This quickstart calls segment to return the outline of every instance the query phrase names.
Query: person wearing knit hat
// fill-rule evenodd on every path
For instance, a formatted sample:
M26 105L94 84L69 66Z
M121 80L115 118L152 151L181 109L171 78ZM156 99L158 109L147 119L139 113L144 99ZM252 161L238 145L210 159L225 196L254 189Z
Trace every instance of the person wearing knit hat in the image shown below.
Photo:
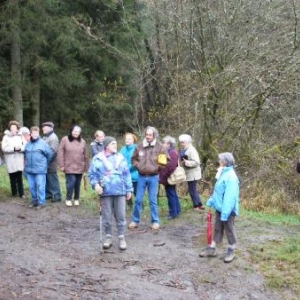
M46 178L46 199L51 200L51 202L60 202L62 197L61 192L60 184L57 173L58 162L57 161L57 153L59 146L59 140L57 136L54 132L54 126L53 122L45 122L43 123L42 124L42 130L44 135L43 139L50 147L54 153L54 156L48 167Z
M119 249L123 251L127 249L124 233L125 235L126 221L126 200L131 199L133 190L130 172L127 162L123 155L117 152L117 142L115 138L108 135L103 141L104 151L100 152L94 156L89 167L88 176L92 187L99 195L102 219L102 223L106 237L102 248L107 249L111 247L113 243L112 232L112 217L114 217L116 221L119 244Z

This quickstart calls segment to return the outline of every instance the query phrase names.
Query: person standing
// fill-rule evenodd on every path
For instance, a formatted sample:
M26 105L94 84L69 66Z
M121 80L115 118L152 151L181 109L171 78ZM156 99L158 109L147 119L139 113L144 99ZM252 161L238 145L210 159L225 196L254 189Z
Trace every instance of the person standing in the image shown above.
M66 188L67 192L65 205L69 207L73 205L72 200L74 194L74 205L77 206L79 205L80 191L82 177L85 172L87 172L89 163L89 159L87 151L87 146L85 140L81 136L81 128L77 125L73 125L70 130L69 134L62 138L59 148L58 153L58 163L61 169L65 173L66 183Z
M159 180L158 174L161 166L158 163L158 158L159 154L164 154L168 156L166 149L163 146L158 140L158 132L156 128L148 126L145 131L145 137L143 141L138 144L132 157L132 165L138 170L139 174L137 186L137 191L135 203L132 216L132 221L129 225L130 230L131 229L137 228L140 221L140 214L142 210L143 200L146 189L148 190L149 202L151 217L152 229L157 230L160 228L159 222L160 222L159 218L157 198L158 192Z
M125 144L126 145L121 148L120 152L125 158L129 167L130 172L132 181L133 188L133 192L134 196L136 196L138 173L137 169L132 165L131 159L136 148L137 138L133 133L126 133L125 136ZM127 202L130 207L133 203L131 198Z
M4 154L4 158L6 163L7 173L8 171L10 181L11 193L12 197L16 197L25 198L24 191L22 173L24 169L24 151L26 142L23 137L21 133L19 133L20 123L16 121L10 121L8 125L9 130L5 130L2 142L2 150Z
M133 189L130 172L126 160L123 155L117 152L117 143L114 137L107 136L103 141L104 151L98 153L94 157L89 168L88 175L92 188L96 190L100 197L101 212L103 217L102 222L106 237L102 248L107 249L111 247L113 242L112 237L112 217L115 216L119 241L119 250L126 250L127 247L125 239L126 213L126 200L131 198Z
M104 150L103 141L105 137L105 133L103 131L99 130L97 130L94 136L95 138L90 145L92 156L93 157L98 153Z
M182 149L180 155L181 160L181 164L185 170L186 174L186 178L188 185L188 190L194 205L194 210L199 211L204 210L204 207L202 203L201 199L197 190L197 184L201 177L201 171L199 154L195 148L192 144L192 139L190 135L186 134L179 135L179 141L181 145Z
M217 256L216 245L222 242L224 232L226 234L229 246L223 262L229 263L235 258L235 250L237 241L236 237L234 224L235 218L239 213L239 180L234 169L235 160L232 153L226 152L218 155L220 166L217 173L216 178L217 179L212 196L208 200L206 204L216 210L215 217L214 230L212 243L206 248L207 249L198 255L201 257L213 257Z
M48 145L49 145L53 152L54 153L53 158L48 167L46 178L46 199L51 199L51 202L60 202L61 200L61 191L60 184L57 173L57 153L59 146L59 140L57 136L54 132L54 126L53 122L44 122L42 125L42 129L44 136L43 138Z
M31 138L29 142L25 145L25 170L27 177L32 198L31 203L29 206L31 208L35 207L38 209L45 207L46 203L45 193L46 183L46 177L48 166L54 154L52 150L48 145L39 135L40 130L38 126L33 126L30 130L31 134Z
M159 180L161 184L165 186L166 195L168 200L169 214L167 218L169 220L176 218L180 214L181 210L180 203L177 193L176 189L176 185L171 185L167 182L169 177L174 171L178 165L179 157L178 152L176 148L176 139L170 136L166 136L163 140L164 147L167 149L170 159L170 160L166 167L160 170L159 175Z

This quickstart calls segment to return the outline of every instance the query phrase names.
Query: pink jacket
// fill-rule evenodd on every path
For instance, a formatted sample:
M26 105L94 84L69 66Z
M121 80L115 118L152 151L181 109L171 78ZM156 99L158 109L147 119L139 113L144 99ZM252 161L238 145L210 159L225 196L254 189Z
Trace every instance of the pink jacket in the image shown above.
M71 142L69 141L68 136L64 136L61 140L57 155L58 157L58 163L60 168L64 168L64 172L68 174L82 174L88 170L89 165L89 161L87 147L86 142L81 138L80 142L76 139Z

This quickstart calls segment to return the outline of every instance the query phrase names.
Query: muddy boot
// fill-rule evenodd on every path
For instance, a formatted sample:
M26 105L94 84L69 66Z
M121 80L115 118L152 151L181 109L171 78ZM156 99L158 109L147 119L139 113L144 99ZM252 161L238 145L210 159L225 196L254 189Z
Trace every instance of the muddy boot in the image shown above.
M204 251L199 254L200 257L216 257L217 255L217 253L216 248L215 248L208 246Z

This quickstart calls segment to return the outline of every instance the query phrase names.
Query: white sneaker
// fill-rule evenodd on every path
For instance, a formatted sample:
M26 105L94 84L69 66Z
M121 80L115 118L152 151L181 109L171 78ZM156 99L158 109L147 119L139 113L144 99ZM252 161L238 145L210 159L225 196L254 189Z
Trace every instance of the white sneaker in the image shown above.
M66 200L65 202L66 206L71 207L72 205L72 201L70 200Z
M79 206L79 200L74 200L74 204L75 206Z
M109 249L112 245L112 236L110 235L106 235L106 238L103 244L103 248L105 249Z
M119 249L121 250L125 250L127 249L127 245L125 239L126 238L122 235L120 236L119 237Z

